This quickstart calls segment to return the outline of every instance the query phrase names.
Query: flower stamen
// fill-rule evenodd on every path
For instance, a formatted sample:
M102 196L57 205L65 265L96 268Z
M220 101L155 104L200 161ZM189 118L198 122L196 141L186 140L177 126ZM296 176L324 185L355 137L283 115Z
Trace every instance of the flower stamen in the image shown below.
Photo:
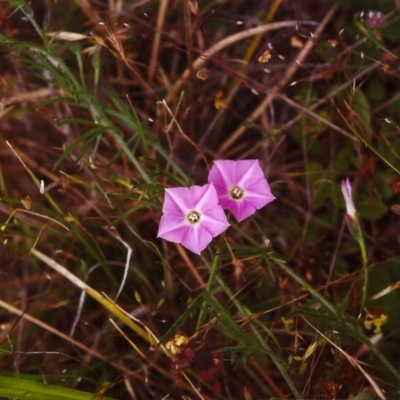
M200 220L200 213L199 213L195 210L191 210L186 216L187 219L190 224L195 224L199 222Z
M244 190L237 186L234 186L231 190L230 192L231 196L234 200L238 200L242 198L243 198L244 194Z

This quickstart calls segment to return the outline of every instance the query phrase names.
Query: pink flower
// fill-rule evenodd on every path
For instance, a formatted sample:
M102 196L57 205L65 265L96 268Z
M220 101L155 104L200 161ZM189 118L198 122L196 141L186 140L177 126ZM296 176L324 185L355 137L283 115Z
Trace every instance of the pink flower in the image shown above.
M234 216L238 221L242 221L275 199L271 192L269 185L259 164L258 160L241 160L237 161L227 160L220 160L215 162L209 173L208 181L214 184L219 198L219 203L222 207L231 211Z
M357 218L356 217L356 211L354 203L352 197L352 188L349 179L347 178L346 180L342 181L341 186L342 193L344 197L345 201L346 209L346 214L352 218L353 219Z
M363 240L363 236L361 226L358 217L357 213L352 196L352 188L348 177L346 180L342 181L341 186L342 193L344 197L346 208L346 221L349 229L354 238L361 243Z
M182 187L166 189L163 210L163 214L161 218L158 232L158 236L172 242L181 244L188 249L197 254L206 248L213 238L226 230L229 225L222 207L218 203L218 197L214 185L210 184L202 186L193 186L189 188L182 188Z

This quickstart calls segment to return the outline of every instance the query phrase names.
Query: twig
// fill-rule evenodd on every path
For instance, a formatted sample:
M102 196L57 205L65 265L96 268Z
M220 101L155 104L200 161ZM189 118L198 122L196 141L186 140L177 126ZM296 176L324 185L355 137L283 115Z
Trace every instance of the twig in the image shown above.
M208 49L195 60L193 61L192 65L185 70L172 87L167 97L167 103L171 99L182 86L187 79L189 78L192 71L197 71L206 64L206 62L216 54L225 48L240 41L253 36L270 31L291 27L297 27L299 23L298 21L283 21L263 25L252 28L236 33L225 38L215 44ZM312 21L303 21L302 25L316 25L316 23Z
M157 21L157 27L155 33L151 55L148 72L148 78L150 82L153 77L157 60L157 57L159 52L160 42L162 34L162 27L164 23L167 7L168 9L168 0L161 0L158 12Z
M286 70L284 75L277 84L273 86L271 90L267 93L266 97L258 107L253 112L249 117L245 118L246 121L254 122L255 120L259 118L275 97L278 92L286 85L293 76L299 67L299 66L309 53L314 46L314 41L309 40L301 50L296 58L292 62ZM217 151L220 156L235 142L240 138L247 128L241 125L237 130L233 132ZM339 5L334 4L319 25L313 34L314 38L317 39L334 14Z

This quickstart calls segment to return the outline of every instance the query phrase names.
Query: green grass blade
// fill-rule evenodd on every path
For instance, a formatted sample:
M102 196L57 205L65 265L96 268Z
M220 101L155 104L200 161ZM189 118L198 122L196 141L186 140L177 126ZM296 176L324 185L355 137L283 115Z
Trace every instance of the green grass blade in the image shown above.
M102 394L93 394L76 390L49 384L38 382L34 380L7 376L0 376L0 397L5 398L37 400L93 400L97 398L101 398L104 400L113 400L109 397L98 397Z

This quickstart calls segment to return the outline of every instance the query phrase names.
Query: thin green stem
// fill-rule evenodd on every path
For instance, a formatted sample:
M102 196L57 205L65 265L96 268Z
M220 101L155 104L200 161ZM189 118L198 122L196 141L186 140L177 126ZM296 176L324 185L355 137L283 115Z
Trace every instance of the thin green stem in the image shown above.
M364 275L363 281L362 296L360 308L360 313L359 315L361 316L366 302L368 285L369 279L369 272L367 256L365 242L363 235L361 234L357 241L360 247L362 259Z
M397 173L400 175L400 170L398 169L384 157L364 138L362 134L357 131L347 120L339 109L340 108L336 107L336 110L346 124L347 126L362 143L366 146L379 158Z
M210 274L207 283L206 287L206 291L209 293L211 291L218 269L219 261L219 257L218 255L213 258L213 262L211 267L210 270ZM205 307L207 306L207 302L205 300L200 310L199 316L196 327L196 331L198 331L203 324L206 315L206 311ZM208 267L208 265L207 261L203 256L202 258L204 262Z
M256 326L254 322L250 322L249 325L256 338L275 364L291 390L296 399L302 399L301 395L294 384L287 371L287 366L280 356L275 354L272 348L268 344ZM252 314L244 308L231 290L218 273L217 262L219 257L215 257L213 261L213 265L210 267L206 259L202 257L203 261L209 268L211 272L210 275L209 284L213 283L211 277L216 280L225 293L236 307L242 317L248 317ZM207 291L211 288L207 286Z

